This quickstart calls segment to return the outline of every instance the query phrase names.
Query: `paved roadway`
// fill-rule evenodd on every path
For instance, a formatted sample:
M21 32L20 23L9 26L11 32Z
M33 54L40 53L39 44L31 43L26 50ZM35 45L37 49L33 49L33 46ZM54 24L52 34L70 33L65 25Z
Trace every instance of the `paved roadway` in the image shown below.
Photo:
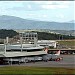
M60 61L48 61L48 62L40 61L40 62L36 62L34 63L34 62L31 62L31 63L22 63L19 65L18 64L14 64L12 66L36 66L36 67L68 67L68 68L75 68L75 55L61 55L61 57L63 57L63 60ZM8 66L8 65L2 65L2 66ZM1 68L1 65L0 65ZM10 66L10 65L9 66Z
M35 62L28 63L24 63L19 65L22 66L31 66L44 67L66 67L75 68L75 55L61 55L63 58L63 60L59 61L53 61L43 62L45 61L36 62L34 63Z

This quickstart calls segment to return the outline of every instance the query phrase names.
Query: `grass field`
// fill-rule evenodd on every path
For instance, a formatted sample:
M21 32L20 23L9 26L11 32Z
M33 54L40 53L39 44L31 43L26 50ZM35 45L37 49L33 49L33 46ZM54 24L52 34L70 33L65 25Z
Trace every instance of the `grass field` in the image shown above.
M70 47L74 47L75 45L75 40L61 40L56 42L58 42L58 44L64 45Z
M51 74L49 75L54 74L67 74L68 75L75 74L75 69L69 68L58 68L44 67L33 67L19 66L8 66L4 67L0 67L0 74L2 74L9 75L7 74L14 75L15 74L28 75L38 74L41 75L39 74L44 75L42 74L47 75Z

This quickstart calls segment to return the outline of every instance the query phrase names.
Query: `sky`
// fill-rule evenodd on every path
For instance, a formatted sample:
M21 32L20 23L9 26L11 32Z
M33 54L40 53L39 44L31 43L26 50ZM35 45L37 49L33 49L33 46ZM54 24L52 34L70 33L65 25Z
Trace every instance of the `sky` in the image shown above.
M4 15L13 16L20 17L21 18L33 20L48 21L63 22L72 21L70 20L75 20L75 14L74 16L75 9L74 11L75 5L75 1L0 1L0 16Z

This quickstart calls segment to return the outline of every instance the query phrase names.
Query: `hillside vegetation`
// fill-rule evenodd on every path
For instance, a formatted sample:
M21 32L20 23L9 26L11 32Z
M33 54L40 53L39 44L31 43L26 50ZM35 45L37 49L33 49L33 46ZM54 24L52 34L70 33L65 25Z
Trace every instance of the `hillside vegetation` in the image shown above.
M71 39L75 39L75 36L70 36L72 35L68 36L70 35L64 35L51 33L43 32L37 32L38 34L38 39L41 40L62 40Z
M18 33L16 31L12 30L1 29L0 32L0 39L5 39L7 37L12 38L14 36L18 35Z
M61 39L59 40L71 39L75 39L75 36L69 35L71 36L67 35L64 35L52 33L42 32L37 32L38 36L38 39L41 40L57 40ZM10 38L14 37L15 36L20 34L16 32L17 31L11 30L1 29L0 32L0 39L4 39L8 36Z

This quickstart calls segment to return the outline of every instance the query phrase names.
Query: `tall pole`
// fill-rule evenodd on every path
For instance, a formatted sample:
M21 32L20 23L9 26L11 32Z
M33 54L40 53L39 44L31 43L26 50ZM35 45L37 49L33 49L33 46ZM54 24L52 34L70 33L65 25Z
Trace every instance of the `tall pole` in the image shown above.
M63 34L62 36L62 41L63 39Z
M59 36L59 41L60 39L60 34Z
M6 37L6 42L8 45L9 40L8 42L8 37Z
M12 66L12 58L10 58L11 64Z
M4 38L4 44L5 48L4 46L5 50L4 48L4 53L6 53L6 43Z
M34 45L37 46L37 38L34 37Z
M22 43L22 37L20 37L21 49L21 53L22 51L23 46Z

